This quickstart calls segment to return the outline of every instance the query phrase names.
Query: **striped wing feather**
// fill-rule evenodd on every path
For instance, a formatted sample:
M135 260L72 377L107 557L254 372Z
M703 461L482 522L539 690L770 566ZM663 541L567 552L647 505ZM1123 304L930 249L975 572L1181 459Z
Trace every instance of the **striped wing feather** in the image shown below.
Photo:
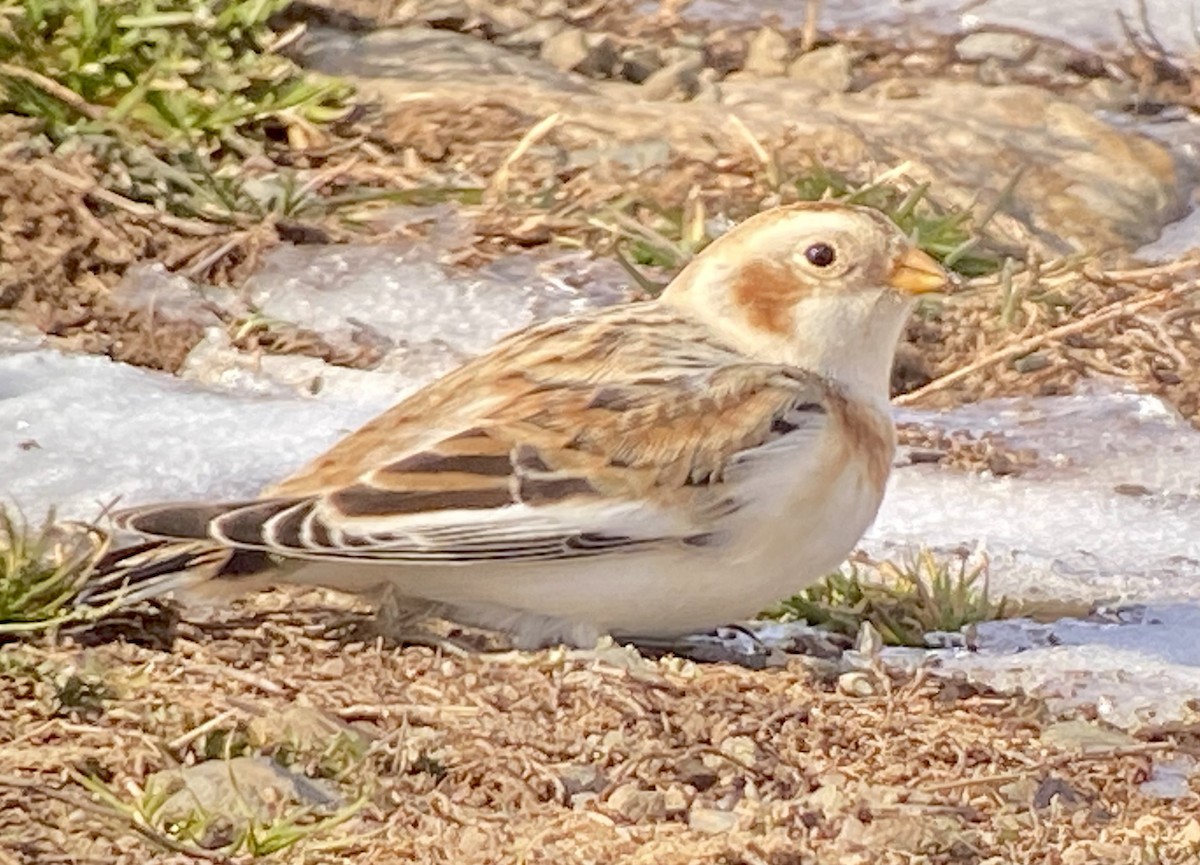
M122 526L154 538L209 538L234 548L263 550L297 558L439 562L551 559L608 554L653 544L701 542L713 517L739 504L726 480L728 472L757 448L780 440L810 440L826 422L821 383L807 374L773 365L740 364L664 377L653 376L621 385L573 384L550 389L534 385L516 392L487 417L422 449L368 469L350 483L305 494L299 482L286 482L263 500L225 505L165 505L126 512L117 518ZM336 447L326 458L343 461ZM377 454L382 449L367 440L364 445ZM365 446L351 437L343 445Z

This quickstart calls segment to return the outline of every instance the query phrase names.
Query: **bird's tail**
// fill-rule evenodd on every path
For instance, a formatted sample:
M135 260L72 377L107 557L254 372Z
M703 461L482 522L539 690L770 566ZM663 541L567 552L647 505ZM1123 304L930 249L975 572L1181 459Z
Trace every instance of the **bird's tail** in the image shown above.
M238 577L264 571L269 564L264 553L236 550L200 541L152 541L108 552L98 563L77 597L77 602L97 607L115 606L119 608L171 594L191 592L216 582L218 577Z

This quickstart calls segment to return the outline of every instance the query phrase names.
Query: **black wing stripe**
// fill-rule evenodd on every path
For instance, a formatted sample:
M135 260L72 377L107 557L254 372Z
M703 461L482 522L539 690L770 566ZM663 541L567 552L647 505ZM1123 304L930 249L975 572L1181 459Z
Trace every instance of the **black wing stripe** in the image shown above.
M509 455L480 455L459 454L445 455L434 452L424 452L406 458L383 468L381 474L437 473L444 472L466 473L486 477L509 477L513 472L513 464Z
M600 494L586 479L575 477L547 478L527 477L520 478L518 494L521 501L533 505L543 505L557 502L573 496L595 496Z
M210 537L209 529L212 522L230 510L253 505L255 503L235 504L200 506L193 504L183 504L165 505L127 511L116 515L114 520L118 527L149 536L172 539L206 539Z
M827 414L825 407L818 403L802 403L791 407L785 412L773 420L770 430L773 435L780 436L789 434L812 423L811 418L803 415L821 414Z
M263 501L252 505L229 508L210 522L209 534L215 539L221 540L232 545L242 545L259 546L264 544L265 525L271 518L299 504L303 504L303 500L291 499L276 499Z
M333 493L330 497L331 504L347 517L395 516L445 510L483 510L502 507L513 503L511 494L507 487L485 488L458 490L412 492L384 490L364 485L356 485Z

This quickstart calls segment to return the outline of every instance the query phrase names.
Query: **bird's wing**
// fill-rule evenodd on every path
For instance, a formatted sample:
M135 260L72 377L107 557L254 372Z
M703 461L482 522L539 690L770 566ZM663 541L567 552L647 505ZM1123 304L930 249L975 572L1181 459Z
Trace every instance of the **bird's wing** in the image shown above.
M389 453L387 423L349 437L300 475L259 500L219 505L171 504L136 509L118 515L118 525L162 540L210 539L228 547L269 552L293 558L444 563L554 559L611 554L652 545L710 543L718 516L739 507L738 469L759 452L813 446L827 425L835 394L815 375L776 365L737 363L661 374L649 369L614 383L562 376L552 381L523 378L483 412L464 412L455 428L400 453Z

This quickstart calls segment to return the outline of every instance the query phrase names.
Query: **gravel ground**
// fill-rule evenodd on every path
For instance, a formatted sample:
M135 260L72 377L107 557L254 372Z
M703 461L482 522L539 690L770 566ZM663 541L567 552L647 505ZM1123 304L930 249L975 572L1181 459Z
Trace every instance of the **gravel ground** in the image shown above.
M1139 742L1084 722L1054 723L1037 701L977 691L965 684L922 674L910 677L801 659L768 671L644 658L624 648L454 657L426 648L329 638L321 630L341 613L272 601L270 610L249 608L154 636L157 647L112 642L91 646L9 645L0 651L0 862L246 861L247 849L291 821L313 831L276 856L287 862L656 862L1107 863L1196 861L1200 835L1193 799L1157 800L1140 791L1155 762L1198 750L1195 735ZM154 773L201 764L229 767L224 787L144 816L164 778ZM263 754L321 787L322 795L298 805L287 790L271 792L245 762ZM256 840L233 853L212 851L245 833L249 813L257 814ZM107 794L88 795L83 778L97 779Z

